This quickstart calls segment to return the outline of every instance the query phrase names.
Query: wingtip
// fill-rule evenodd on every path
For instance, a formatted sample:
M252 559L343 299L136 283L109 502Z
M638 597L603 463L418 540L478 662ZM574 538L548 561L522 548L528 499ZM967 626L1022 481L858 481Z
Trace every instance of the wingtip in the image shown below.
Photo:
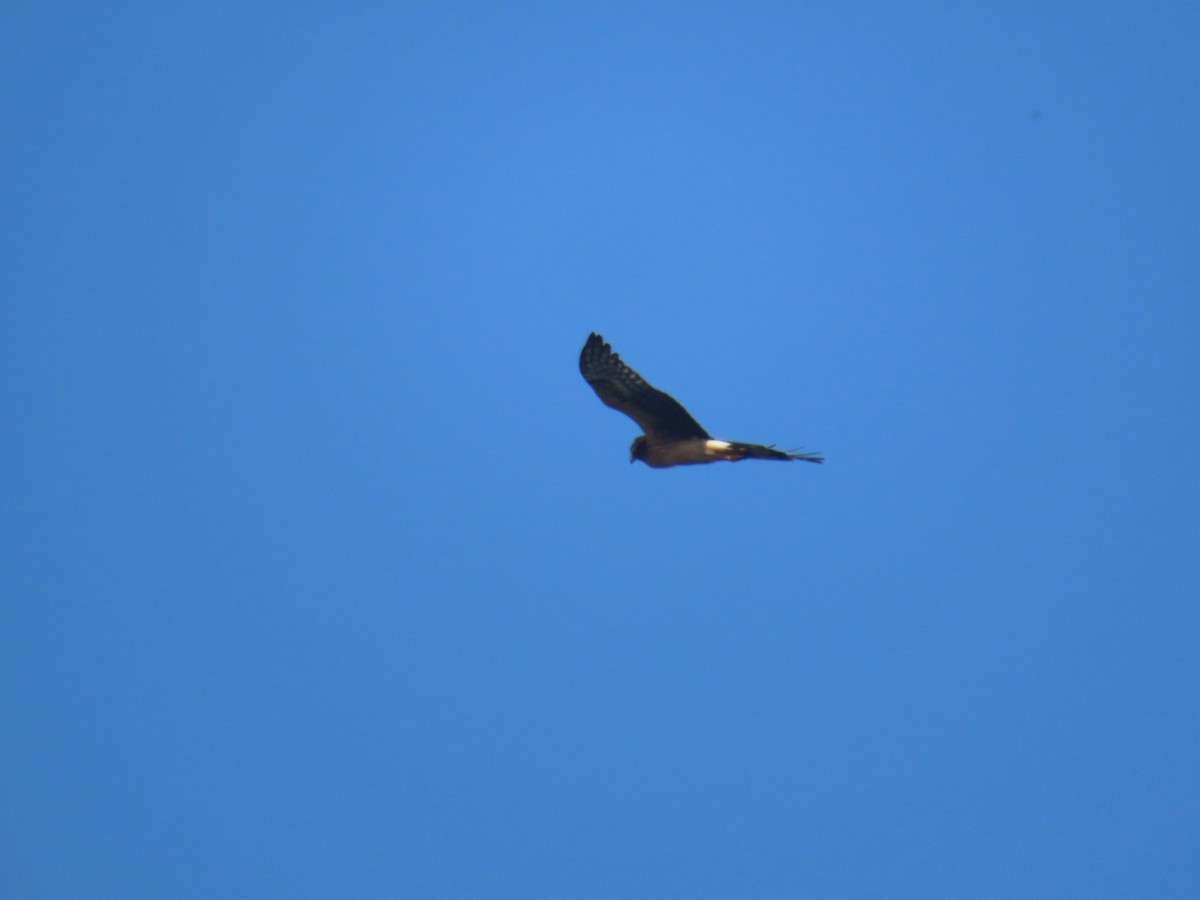
M591 331L580 354L586 354L590 352L604 354L612 354L611 346L606 342L598 332Z
M599 333L592 331L580 352L579 361L579 366L581 373L590 383L592 379L589 376L589 369L603 364L606 358L615 357L610 347L603 339Z

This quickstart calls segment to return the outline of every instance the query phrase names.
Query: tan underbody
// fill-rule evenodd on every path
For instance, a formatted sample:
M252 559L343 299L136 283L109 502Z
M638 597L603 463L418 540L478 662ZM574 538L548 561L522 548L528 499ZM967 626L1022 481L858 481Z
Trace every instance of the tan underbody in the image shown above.
M711 439L691 439L648 446L642 461L651 467L662 468L678 465L709 463L722 460L737 460L743 458L728 442Z

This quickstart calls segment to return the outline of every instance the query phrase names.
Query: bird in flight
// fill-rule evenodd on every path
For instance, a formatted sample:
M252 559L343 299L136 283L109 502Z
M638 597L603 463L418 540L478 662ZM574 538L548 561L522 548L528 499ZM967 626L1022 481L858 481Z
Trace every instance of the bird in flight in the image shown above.
M747 459L802 460L817 463L824 462L820 454L777 450L773 446L716 440L671 396L653 387L619 358L601 336L592 332L582 349L579 362L581 374L603 402L633 419L645 431L632 442L630 461L640 460L654 468Z

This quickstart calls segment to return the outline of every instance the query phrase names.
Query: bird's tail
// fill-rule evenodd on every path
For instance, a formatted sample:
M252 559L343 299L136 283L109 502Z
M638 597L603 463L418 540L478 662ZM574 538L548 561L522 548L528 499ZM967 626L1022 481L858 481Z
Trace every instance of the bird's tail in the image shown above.
M823 463L824 457L818 453L801 452L797 450L785 451L775 449L773 445L762 445L734 442L729 442L730 458L734 461L747 458L771 459L780 460L800 460L817 463Z

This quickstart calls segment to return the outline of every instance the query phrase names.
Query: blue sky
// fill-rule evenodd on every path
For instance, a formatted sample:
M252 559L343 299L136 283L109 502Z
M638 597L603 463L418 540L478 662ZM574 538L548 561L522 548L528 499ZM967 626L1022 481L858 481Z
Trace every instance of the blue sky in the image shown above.
M8 3L0 17L3 130L0 223L3 587L0 651L5 897L1195 897L1200 890L1200 490L1200 366L1200 12L1186 4L361 4ZM627 462L634 424L601 405L577 373L577 352L592 329L720 437L823 450L825 466L748 463L655 471Z

